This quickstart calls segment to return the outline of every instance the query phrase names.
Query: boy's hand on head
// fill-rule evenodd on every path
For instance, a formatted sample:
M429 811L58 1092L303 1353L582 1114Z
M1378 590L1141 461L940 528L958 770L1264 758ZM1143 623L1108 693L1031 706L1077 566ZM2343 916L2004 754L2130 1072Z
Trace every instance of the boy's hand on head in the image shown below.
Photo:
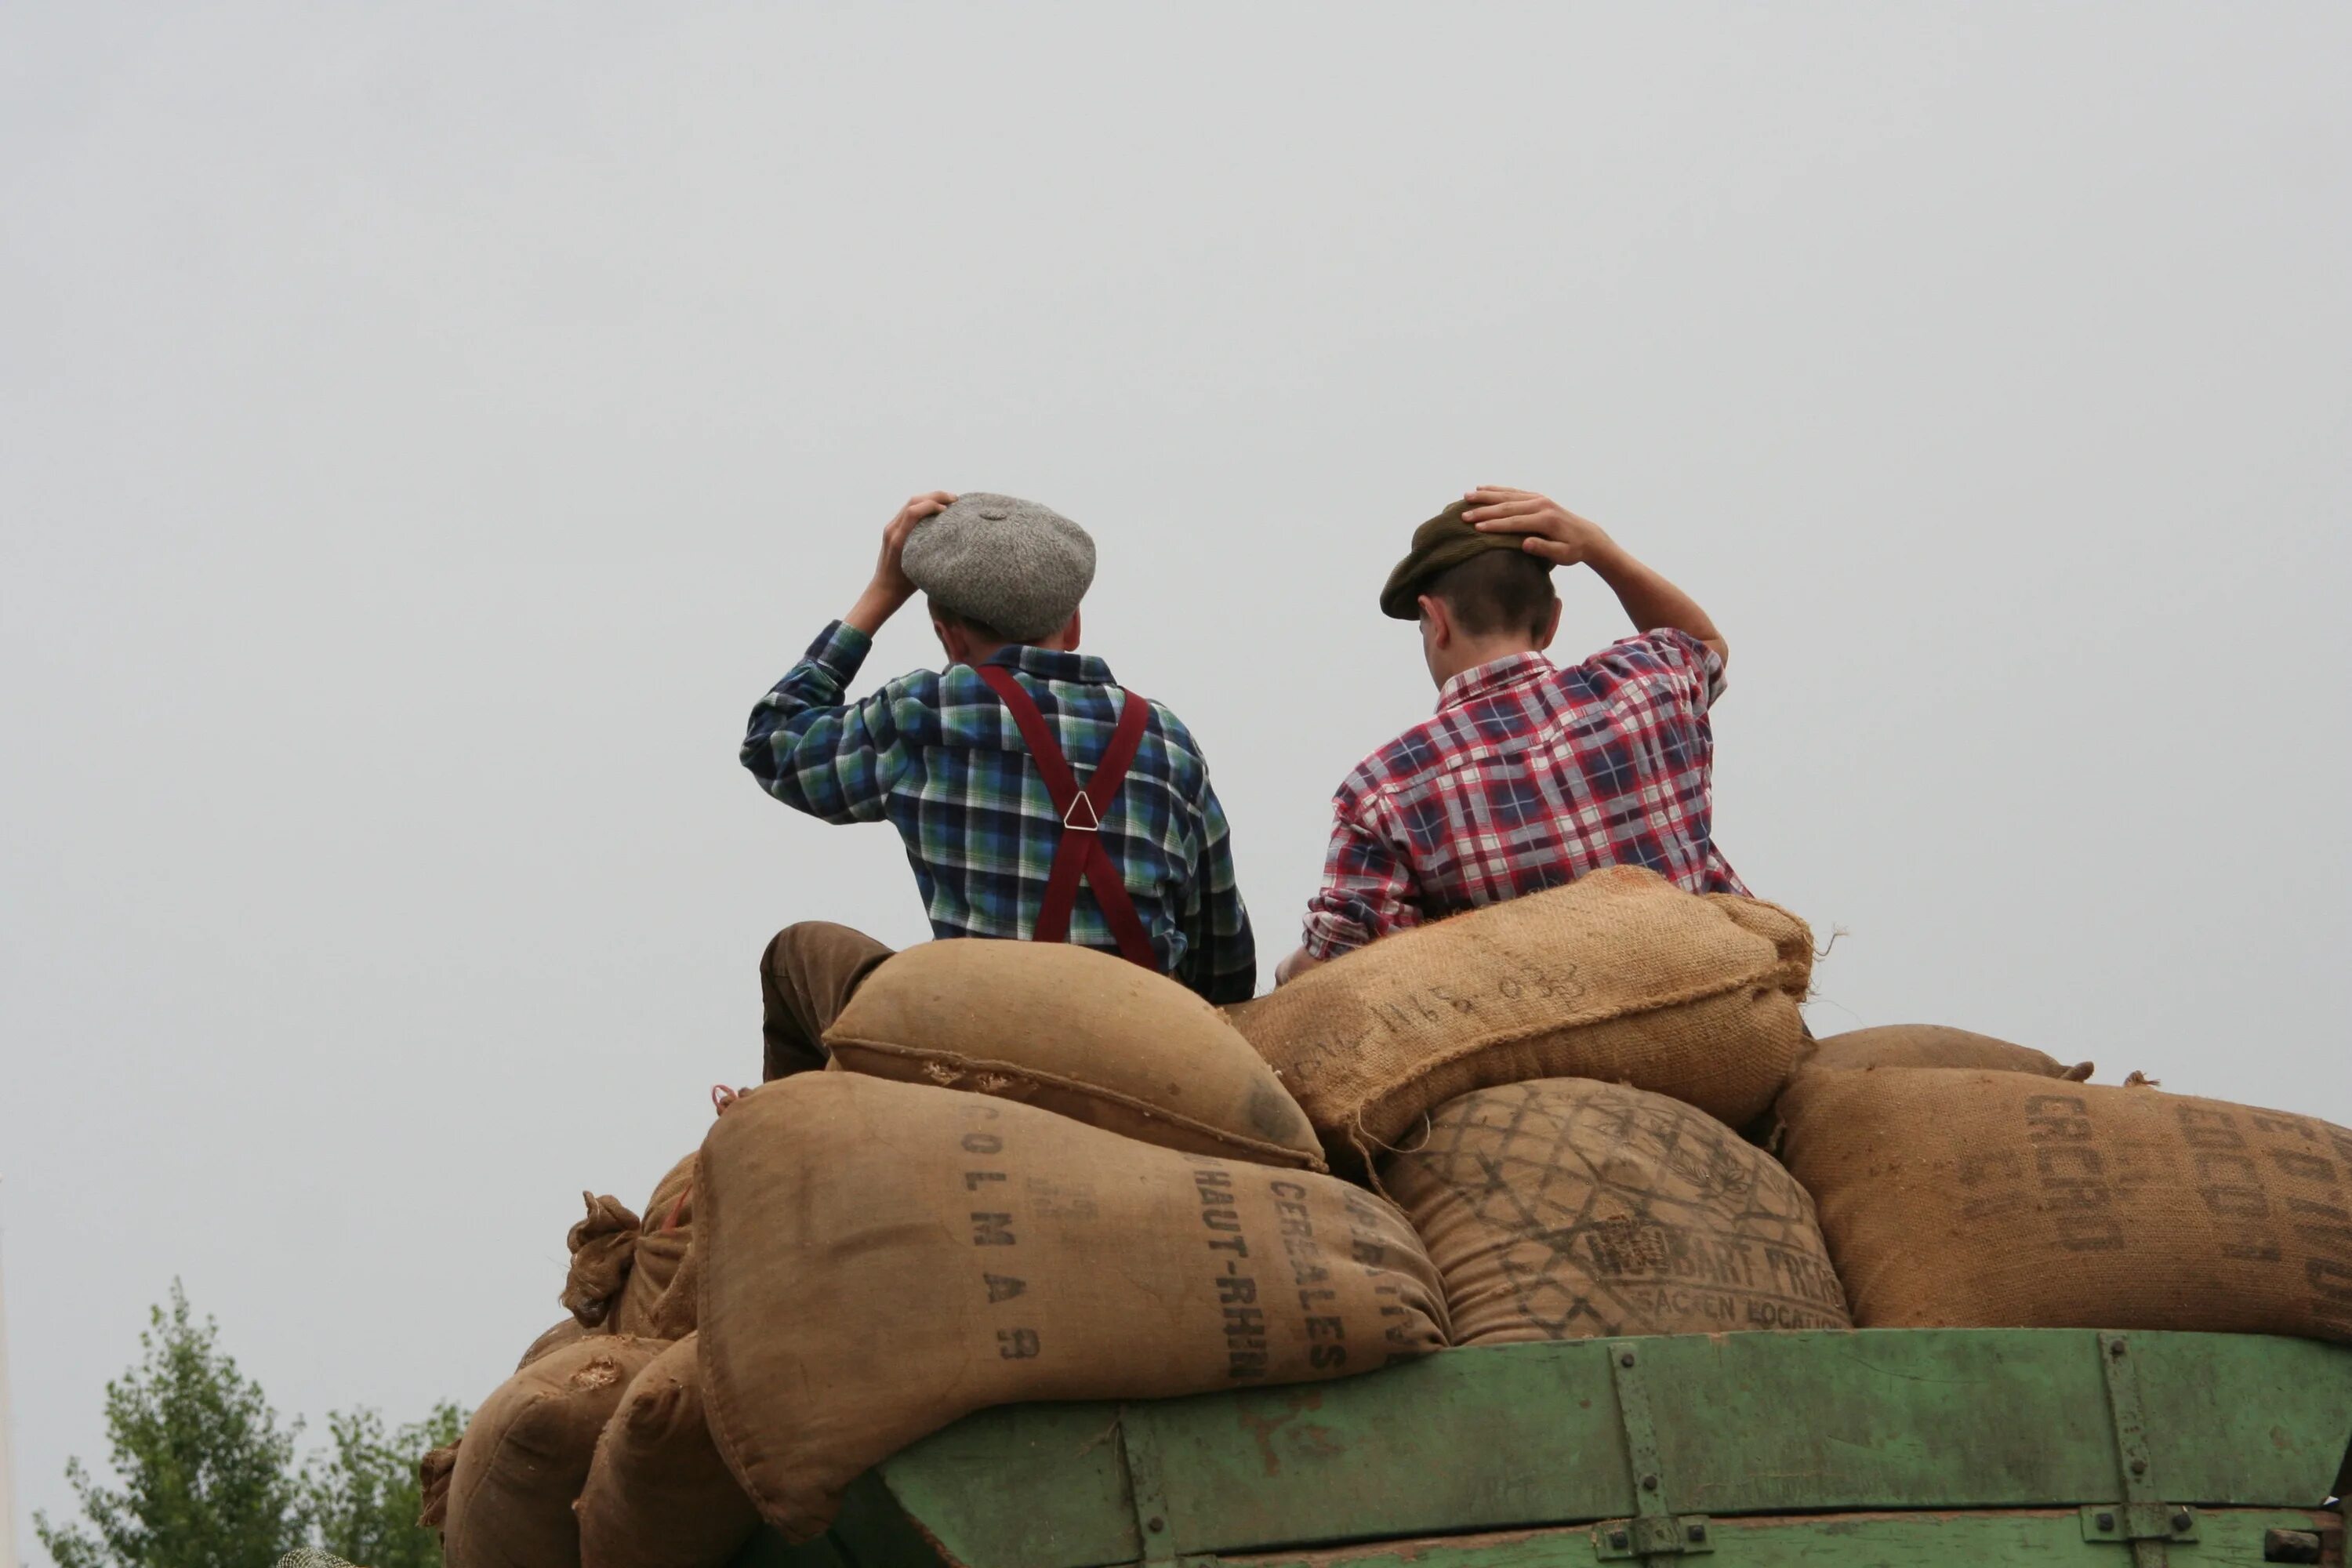
M1557 565L1586 564L1615 546L1608 534L1597 525L1537 492L1496 486L1480 486L1465 493L1469 504L1464 519L1483 532L1520 535L1524 550Z
M958 498L942 489L910 498L886 527L875 572L869 584L849 614L844 617L845 623L871 636L915 595L916 586L903 570L903 551L917 524L941 512Z

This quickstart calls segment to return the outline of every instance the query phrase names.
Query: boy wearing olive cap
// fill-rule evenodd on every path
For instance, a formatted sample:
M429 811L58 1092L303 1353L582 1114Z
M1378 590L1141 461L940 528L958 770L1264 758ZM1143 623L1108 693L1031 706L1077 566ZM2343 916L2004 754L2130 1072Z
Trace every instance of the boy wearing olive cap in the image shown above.
M1339 786L1322 887L1309 901L1301 947L1279 966L1281 981L1397 930L1560 884L1603 865L1645 865L1694 892L1748 892L1712 840L1710 707L1723 690L1727 646L1699 605L1587 521L1535 492L1482 486L1422 525L1381 595L1385 615L1419 623L1425 661L1439 692L1438 712L1364 760ZM1587 565L1612 589L1638 631L1576 666L1561 668L1546 657L1562 610L1549 577L1555 565Z
M1045 507L1004 495L929 493L911 499L887 527L874 577L853 607L753 709L740 759L772 796L829 822L888 821L899 830L936 936L1065 941L1109 952L1175 978L1213 1004L1244 1000L1255 990L1255 955L1248 917L1237 889L1225 820L1197 743L1169 709L1116 686L1103 660L1079 654L1080 602L1095 574L1095 545L1081 527ZM761 959L766 1079L824 1065L822 1037L866 974L891 954L880 942L839 926L812 921L780 931ZM877 631L919 590L950 666L904 676L857 703L843 700Z

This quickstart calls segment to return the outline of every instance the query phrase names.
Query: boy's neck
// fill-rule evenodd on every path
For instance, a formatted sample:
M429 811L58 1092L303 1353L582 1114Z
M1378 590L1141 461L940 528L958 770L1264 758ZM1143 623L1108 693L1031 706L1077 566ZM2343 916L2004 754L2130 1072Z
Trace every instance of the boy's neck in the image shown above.
M1459 640L1444 651L1444 656L1431 672L1440 691L1460 675L1507 658L1543 651L1542 647L1526 637L1500 636L1475 640Z

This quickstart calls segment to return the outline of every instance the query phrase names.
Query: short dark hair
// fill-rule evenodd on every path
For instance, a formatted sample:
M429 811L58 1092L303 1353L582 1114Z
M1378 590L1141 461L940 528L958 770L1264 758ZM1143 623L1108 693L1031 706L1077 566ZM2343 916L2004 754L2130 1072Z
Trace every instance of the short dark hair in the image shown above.
M1536 638L1542 637L1557 598L1551 584L1551 563L1526 552L1487 550L1431 576L1419 585L1419 592L1444 600L1465 632L1476 637L1520 630Z
M982 621L950 609L933 596L927 600L930 613L942 622L961 628L982 639L1000 644L1013 644L1024 640L1010 637L999 629Z

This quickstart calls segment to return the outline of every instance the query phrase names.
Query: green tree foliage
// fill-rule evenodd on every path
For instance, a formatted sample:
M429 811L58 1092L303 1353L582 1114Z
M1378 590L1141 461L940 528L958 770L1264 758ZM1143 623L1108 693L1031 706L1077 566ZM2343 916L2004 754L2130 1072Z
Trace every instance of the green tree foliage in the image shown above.
M143 1362L107 1387L105 1409L113 1468L123 1484L111 1489L94 1482L78 1459L68 1461L68 1474L89 1523L54 1529L44 1513L36 1513L36 1531L58 1568L250 1568L273 1562L302 1536L303 1503L292 1461L296 1427L282 1429L261 1391L218 1347L216 1323L194 1321L184 1292L175 1280L168 1309L152 1309L150 1329L141 1335Z
M442 1404L425 1420L387 1433L376 1411L358 1409L328 1416L331 1446L302 1469L293 1462L299 1422L283 1428L259 1386L219 1350L216 1322L196 1321L176 1280L167 1309L152 1308L141 1363L107 1386L105 1413L117 1489L99 1486L78 1459L68 1460L68 1475L87 1521L59 1528L37 1511L36 1531L58 1568L266 1568L293 1547L312 1543L366 1568L439 1568L439 1536L416 1525L421 1504L417 1461L425 1451L456 1440L467 1417L457 1406Z
M387 1436L381 1415L365 1408L328 1416L331 1447L304 1476L305 1502L320 1547L350 1562L373 1568L437 1568L442 1560L439 1536L415 1523L422 1507L416 1462L424 1452L456 1441L465 1426L465 1412L445 1402L424 1421L402 1426Z

